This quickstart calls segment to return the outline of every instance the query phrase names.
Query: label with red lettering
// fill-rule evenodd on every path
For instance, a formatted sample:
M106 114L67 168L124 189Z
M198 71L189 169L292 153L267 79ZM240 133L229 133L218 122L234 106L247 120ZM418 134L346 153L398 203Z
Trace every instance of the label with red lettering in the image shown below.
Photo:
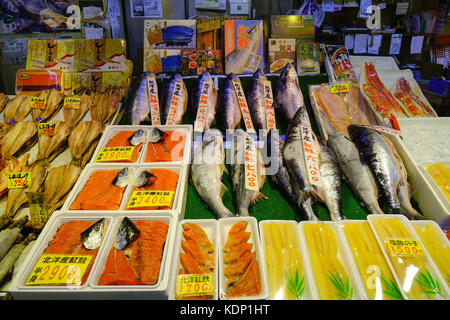
M256 132L253 125L250 113L246 99L240 81L235 81L233 80L232 82L235 90L238 102L247 132L256 134Z
M267 131L269 131L272 129L276 129L276 125L275 112L273 106L273 97L271 83L268 79L264 83L264 92L266 111L266 119Z
M246 189L259 192L258 170L257 157L257 150L255 141L250 137L246 136L244 140L244 164L245 168L244 172L245 176L245 185Z
M151 121L152 125L160 125L161 123L160 114L159 103L157 85L156 80L154 75L150 76L147 76L147 85L149 101L151 117Z
M402 134L402 132L401 131L386 127L373 125L366 125L366 127L368 127L379 132L398 136Z
M196 118L194 124L194 131L197 132L202 132L204 131L205 121L207 117L208 109L208 92L211 85L213 85L211 81L205 81L202 85L201 95L198 107L197 112Z
M309 181L312 185L321 186L320 174L319 167L319 156L316 144L314 140L313 141L313 136L311 128L306 126L301 126L302 141L304 153L305 160L307 168L308 176Z
M180 108L180 104L183 102L181 101L182 95L182 83L178 82L174 83L174 87L172 95L168 114L166 122L166 125L175 125L176 123L176 117L177 113Z

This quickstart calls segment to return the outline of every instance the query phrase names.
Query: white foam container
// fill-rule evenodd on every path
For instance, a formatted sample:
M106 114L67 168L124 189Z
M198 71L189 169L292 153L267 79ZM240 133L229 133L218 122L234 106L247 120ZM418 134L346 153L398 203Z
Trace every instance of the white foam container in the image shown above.
M113 213L117 215L122 215L134 212L144 214L154 214L158 215L163 212L172 215L178 219L182 219L185 211L188 181L188 165L164 164L126 164L118 163L116 164L105 164L101 165L95 164L91 164L87 165L81 174L80 177L67 198L63 206L62 210L72 213L82 214L89 210L71 210L70 207L75 200L81 190L83 189L92 173L99 170L119 170L123 168L129 168L131 176L130 182L124 191L120 206L117 210L94 210L95 212L104 213ZM171 210L128 210L126 209L129 198L131 195L135 179L140 172L147 170L155 169L157 168L173 170L178 173L179 179L175 193L172 208Z
M264 220L259 222L259 227L261 243L262 251L264 253L266 264L266 269L268 273L267 261L267 257L265 255L266 250L265 239L263 229L263 225L272 223L279 224L288 224L293 226L296 233L296 240L299 245L296 249L298 250L302 259L302 269L304 273L305 280L305 289L303 294L299 300L318 300L318 295L316 287L314 285L314 280L312 272L311 267L300 244L300 239L298 230L299 226L297 221L292 220ZM269 300L270 298L270 285L269 287Z
M191 160L191 151L190 153L192 142L192 125L175 125L171 126L165 125L158 126L142 125L131 125L127 126L119 125L112 125L107 127L91 159L91 163L102 164L110 164L115 162L95 162L96 156L102 147L106 147L107 144L114 135L121 131L135 131L141 128L145 133L145 141L140 152L140 154L136 163L147 164L189 164ZM185 137L183 149L183 157L181 161L161 162L145 162L150 135L149 136L150 130L155 127L156 127L163 131L168 130L181 132L185 134Z
M266 265L259 237L258 226L256 218L252 217L231 217L229 218L222 218L218 220L218 232L219 244L218 248L219 254L219 299L224 300L264 300L268 298L269 294ZM225 288L226 278L223 273L225 266L223 262L223 247L226 242L229 230L233 225L239 221L243 221L247 222L247 227L246 232L252 232L248 242L252 244L252 249L255 253L258 264L258 268L260 273L261 287L261 294L256 296L245 296L233 298L227 298L225 295Z
M176 289L177 285L177 277L182 266L180 260L180 254L184 252L180 241L185 240L183 236L183 225L189 223L194 223L201 227L204 230L215 249L214 254L215 267L214 274L214 294L213 299L218 301L219 273L219 252L220 250L218 244L218 221L215 219L185 219L180 221L177 226L175 245L175 250L174 251L171 270L171 275L169 291L169 300L175 300Z
M450 161L450 150L444 150L445 156L438 158L428 157L426 162L419 159L422 154L429 154L429 144L423 145L423 150L418 151L416 155L407 145L405 141L406 137L402 139L401 137L388 135L399 153L408 172L408 180L414 189L413 196L425 216L439 223L450 216L450 202L446 199L444 195L437 185L421 166L421 163L438 162ZM438 118L402 118L398 119L399 125L403 132L408 128L414 128L416 136L410 138L419 141L424 138L419 135L421 129L436 130L436 132L443 132L443 140L435 142L437 146L447 143L450 138L450 117L440 117Z
M355 263L348 248L349 247L345 247L339 228L336 222L330 221L301 221L299 225L300 243L306 259L307 259L313 274L314 287L316 287L318 300L321 300L318 287L314 276L314 271L311 264L310 255L310 251L307 245L306 239L303 227L307 224L328 224L332 229L335 235L337 242L337 257L343 266L350 280L350 282L354 290L353 295L351 300L364 300L368 298L364 294L364 288Z
M365 56L349 55L353 68L355 72L356 79L359 79L361 70L363 67L365 62L371 62L374 64L377 71L399 71L399 68L392 56Z
M442 284L446 283L445 279L444 279L434 263L422 242L412 226L410 222L406 217L402 215L388 214L372 214L367 216L367 220L368 220L372 230L374 233L378 243L382 250L386 260L389 265L397 283L402 284L393 265L390 258L389 254L385 248L383 242L383 238L379 234L373 224L373 219L396 219L400 220L402 224L407 230L411 237L412 238L407 240L414 240L419 242L425 253L426 262L431 270L429 270L434 279L438 280ZM442 286L443 292L446 298L444 299L450 299L450 290L448 286ZM408 294L404 291L403 286L399 285L399 288L405 298L405 299L409 300Z

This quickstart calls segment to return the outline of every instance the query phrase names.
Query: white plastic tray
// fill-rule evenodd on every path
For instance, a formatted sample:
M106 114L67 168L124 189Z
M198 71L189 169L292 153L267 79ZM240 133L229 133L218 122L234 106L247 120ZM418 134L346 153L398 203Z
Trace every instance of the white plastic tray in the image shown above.
M181 268L180 255L184 251L181 245L181 241L185 240L183 236L183 225L189 223L194 223L201 227L204 230L215 249L214 252L215 269L214 276L214 295L213 299L216 300L218 299L219 274L219 253L220 249L218 245L218 221L214 219L184 219L178 223L175 241L175 248L173 256L171 271L171 276L169 294L169 300L175 300L176 289L177 285L177 277Z
M269 294L267 280L267 273L265 261L260 242L257 221L255 217L231 217L229 218L223 218L219 219L218 224L219 252L219 270L220 274L219 279L219 298L222 300L263 300L267 299ZM258 263L258 268L260 273L261 287L261 294L257 296L247 296L232 298L227 298L225 295L225 289L226 277L222 274L225 267L223 260L223 246L225 245L230 228L239 221L243 221L247 222L247 227L246 231L251 233L248 243L252 243L252 251L254 251L256 255L256 259Z
M399 68L392 56L363 56L349 55L355 73L356 79L359 79L361 70L363 67L365 62L372 62L375 66L376 70L385 71L399 71Z

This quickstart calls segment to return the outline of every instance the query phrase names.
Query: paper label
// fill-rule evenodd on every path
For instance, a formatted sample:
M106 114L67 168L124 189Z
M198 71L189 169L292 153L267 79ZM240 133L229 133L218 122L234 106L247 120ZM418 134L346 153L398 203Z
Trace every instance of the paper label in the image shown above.
M267 130L269 131L272 129L276 129L276 125L275 112L273 106L273 97L271 83L270 81L266 80L264 83L264 91L266 111L266 120Z
M349 92L349 83L342 83L338 84L330 85L330 93L334 94L339 93Z
M166 122L166 125L175 125L176 123L176 116L182 102L180 101L182 96L182 84L178 82L174 83L174 87L172 95L168 114Z
M160 115L159 102L157 86L155 76L149 76L151 77L147 77L147 85L149 101L150 106L151 120L152 125L160 125L161 123Z
M127 205L127 209L133 208L148 207L171 206L174 193L173 191L144 190L140 191L138 190L134 190L131 195Z
M50 123L38 123L38 135L43 135L52 136L54 135L56 130L57 124L53 122L48 122Z
M402 133L401 131L386 127L380 126L370 125L366 125L366 127L368 127L379 132L388 134L400 136Z
M254 140L250 137L246 136L244 142L244 164L245 168L244 172L245 176L245 185L246 189L258 192L259 188L257 160L257 153L256 144Z
M12 173L8 173L7 180L7 188L10 189L20 189L29 187L31 184L31 173L29 172L16 172Z
M412 36L411 38L410 53L413 54L419 54L422 52L422 48L424 37L425 36Z
M131 160L133 152L135 147L133 146L130 146L126 147L105 147L101 148L96 157L95 162L101 162L120 161L124 161Z
M245 125L247 132L252 133L256 133L251 118L250 113L246 99L240 82L232 80L233 85L235 90L238 102Z
M47 254L43 254L37 262L25 284L26 286L45 285L79 285L88 266L93 257L90 255L69 255Z
M351 35L349 34L345 36L345 48L348 50L353 50L354 46L354 35Z
M321 183L319 167L319 159L316 144L313 139L312 133L310 128L306 126L301 126L302 140L305 161L307 166L308 178L311 185L321 186Z
M45 225L48 219L48 215L44 199L44 194L42 193L26 192L27 197L29 206L30 218L32 225L34 229L42 229Z
M419 241L408 239L387 239L389 251L392 255L406 256L415 255L424 255L425 253Z
M194 131L199 132L203 132L208 109L208 91L211 85L212 85L210 81L206 81L208 82L203 82L201 93L200 101L198 107L196 118L194 124Z
M34 97L30 97L30 108L39 109L45 109L46 107L46 98L36 97L32 96Z
M381 46L382 38L384 36L380 35L373 35L369 38L368 45L368 53L371 54L378 55L380 46Z
M194 295L214 295L214 274L184 274L177 276L177 295L189 296Z
M80 108L81 104L81 98L71 97L67 97L63 99L65 100L64 101L63 108L78 109Z
M392 55L399 54L400 52L402 39L402 35L400 34L393 34L391 37L390 49L389 54Z
M354 54L359 54L368 52L367 51L367 44L369 36L369 34L357 34L355 35L354 44L354 48L353 50Z

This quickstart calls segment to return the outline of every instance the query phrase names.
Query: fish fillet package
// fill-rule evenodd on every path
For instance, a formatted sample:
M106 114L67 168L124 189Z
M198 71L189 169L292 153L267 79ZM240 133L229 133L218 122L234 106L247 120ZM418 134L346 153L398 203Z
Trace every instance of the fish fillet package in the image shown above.
M144 47L153 47L156 49L196 49L196 20L159 20L156 19L152 20L144 20Z
M234 73L239 74L253 73L259 69L265 70L265 66L263 34L263 20L225 20L224 23L224 49L225 71L226 74Z
M73 72L75 63L76 41L80 40L67 39L49 40L33 40L28 40L27 56L26 69L41 69L60 70L64 72Z
M74 72L99 72L124 71L124 67L126 58L126 41L123 39L81 39L76 41L76 51Z

